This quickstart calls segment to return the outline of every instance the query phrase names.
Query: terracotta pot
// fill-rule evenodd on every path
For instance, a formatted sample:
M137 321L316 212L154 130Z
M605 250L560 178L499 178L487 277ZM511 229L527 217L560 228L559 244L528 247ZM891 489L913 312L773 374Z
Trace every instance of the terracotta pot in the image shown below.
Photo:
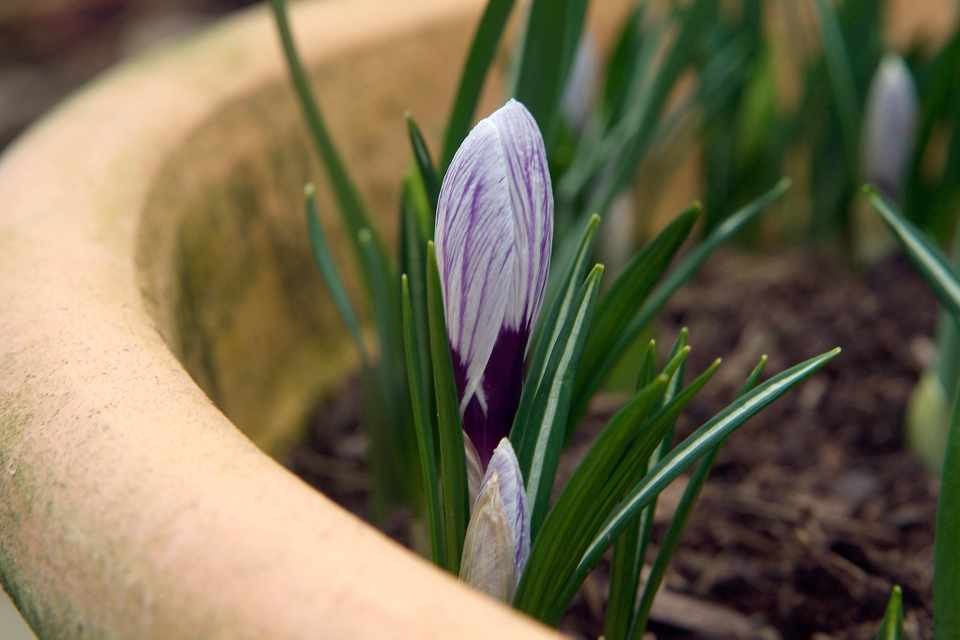
M0 162L0 523L0 578L31 625L41 637L208 638L277 638L488 637L548 637L550 632L458 584L310 489L263 452L280 453L296 434L310 406L340 383L355 358L310 262L298 198L306 179L323 179L303 131L268 13L261 8L239 15L198 38L122 66L80 93L24 136ZM391 234L400 178L410 161L401 113L409 108L437 144L482 0L424 0L414 3L356 0L296 3L293 21L333 132L386 234ZM594 11L606 34L628 2L606 2ZM485 109L494 106L495 80Z

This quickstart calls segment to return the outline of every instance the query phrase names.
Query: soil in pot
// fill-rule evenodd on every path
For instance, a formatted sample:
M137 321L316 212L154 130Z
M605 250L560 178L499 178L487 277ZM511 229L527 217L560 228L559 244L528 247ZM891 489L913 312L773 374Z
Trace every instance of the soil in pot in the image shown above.
M745 637L784 638L873 638L892 584L902 585L908 638L930 638L933 527L936 505L936 481L904 447L903 416L910 392L932 355L936 304L922 281L901 258L888 258L860 275L834 257L808 253L758 257L728 253L717 255L697 279L676 295L657 325L658 342L669 345L680 326L690 327L693 348L689 371L700 370L719 354L727 360L714 380L688 409L678 429L683 436L731 400L745 375L763 352L769 355L769 374L839 344L845 351L829 368L746 425L727 443L694 512L654 610L653 630L658 638ZM354 384L319 407L303 442L291 453L290 466L296 473L353 512L367 516L366 442L358 423L360 400ZM602 565L590 578L561 628L575 636L597 637L601 632L608 569ZM597 397L562 466L568 474L624 396L610 393ZM683 478L663 493L658 511L654 548L682 491ZM388 534L409 545L412 539L410 514L398 514L383 525Z

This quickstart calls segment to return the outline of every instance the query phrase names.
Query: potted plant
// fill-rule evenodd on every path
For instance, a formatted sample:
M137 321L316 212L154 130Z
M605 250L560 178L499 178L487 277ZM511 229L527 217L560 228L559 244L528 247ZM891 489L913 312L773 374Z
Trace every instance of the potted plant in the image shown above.
M0 224L0 323L6 336L0 392L0 578L34 628L43 637L326 637L550 635L549 630L465 589L448 574L548 624L558 624L587 577L612 548L603 634L610 639L644 636L658 588L717 454L733 431L840 353L834 349L764 379L765 355L749 373L732 402L675 445L675 419L717 370L719 359L686 380L688 332L681 329L664 361L649 333L652 319L710 255L781 196L790 183L752 176L765 192L741 208L712 205L701 239L669 267L703 211L692 204L633 254L638 234L620 213L641 161L725 102L739 45L711 54L728 29L757 36L759 22L705 0L647 19L645 6L613 1L594 8L589 38L580 39L587 1L533 0L511 56L499 44L514 2L435 0L400 9L380 2L302 3L289 21L283 0L273 0L281 44L299 103L293 101L268 17L250 11L203 36L113 72L33 129L0 161L0 197L11 213ZM369 445L374 519L405 503L420 527L419 550L448 576L412 556L293 477L269 456L283 457L320 397L334 395L359 378ZM604 425L568 478L558 473L559 456L599 390L627 367L636 389ZM693 471L662 535L649 576L642 572L659 493L686 469ZM589 111L565 103L590 83L590 49L611 48L602 90ZM950 634L951 554L938 544L938 634ZM881 633L900 637L901 593L895 586ZM825 32L836 31L829 3L818 3ZM611 278L593 261L595 237L601 259L611 255ZM350 299L367 302L370 322L361 324ZM939 533L957 528L947 507ZM429 151L444 135L436 166ZM943 505L953 501L945 473Z
M481 637L494 625L505 636L547 637L547 630L470 591L411 555L300 482L264 453L280 451L316 395L333 387L354 361L330 308L316 303L323 292L311 269L308 244L299 226L299 188L317 169L310 158L269 15L262 7L237 16L200 37L111 71L37 125L11 148L0 163L2 270L3 375L0 384L0 459L3 469L0 576L32 627L43 637L382 637L385 628L407 636ZM393 208L397 176L408 159L400 119L405 108L413 110L429 135L438 133L481 1L437 0L401 5L364 1L298 3L294 19L314 81L331 97L327 114L343 137L344 150L377 211ZM597 15L601 40L624 3L612 3Z

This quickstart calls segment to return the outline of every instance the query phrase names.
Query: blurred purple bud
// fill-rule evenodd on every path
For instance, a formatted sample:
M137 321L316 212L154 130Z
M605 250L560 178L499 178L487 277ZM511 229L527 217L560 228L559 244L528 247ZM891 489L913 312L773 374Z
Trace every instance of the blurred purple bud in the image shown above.
M495 445L509 432L519 401L523 375L523 359L530 333L540 309L548 276L553 230L553 196L543 139L532 115L519 102L512 100L475 126L456 153L443 180L438 206L435 237L449 343L451 347L464 427L484 464L489 460Z
M509 601L521 576L530 552L530 523L523 480L517 459L509 440L504 437L494 452L483 478L477 498L473 504L471 516L465 537L460 577L468 584L500 600Z
M864 177L896 202L900 200L906 167L913 151L917 112L917 97L914 83L907 67L899 56L889 55L883 59L872 80L866 107L863 155Z

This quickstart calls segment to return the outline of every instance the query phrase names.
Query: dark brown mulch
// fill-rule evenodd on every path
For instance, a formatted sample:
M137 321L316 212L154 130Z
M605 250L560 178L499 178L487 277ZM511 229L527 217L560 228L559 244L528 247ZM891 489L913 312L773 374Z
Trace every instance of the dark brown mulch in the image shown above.
M691 372L703 368L718 354L727 360L711 384L689 408L679 428L684 435L728 402L760 354L769 354L768 375L838 344L845 352L824 371L747 424L726 445L696 509L655 608L653 630L659 638L735 637L800 638L873 638L892 583L904 589L908 638L929 638L936 482L904 448L903 414L910 391L930 355L935 313L933 298L911 268L899 258L888 258L863 275L830 257L800 253L756 258L729 253L716 256L696 281L677 294L661 318L657 332L661 345L668 345L681 325L691 328ZM351 510L364 515L367 489L363 463L364 441L356 426L358 398L350 390L322 408L326 433L312 432L292 457L292 469ZM596 637L600 632L607 570L602 566L593 576L562 627L578 636ZM569 469L618 402L616 395L597 398L591 415L578 434L565 465ZM680 480L662 496L654 541L662 534L683 485ZM407 530L402 518L387 525L393 535Z

